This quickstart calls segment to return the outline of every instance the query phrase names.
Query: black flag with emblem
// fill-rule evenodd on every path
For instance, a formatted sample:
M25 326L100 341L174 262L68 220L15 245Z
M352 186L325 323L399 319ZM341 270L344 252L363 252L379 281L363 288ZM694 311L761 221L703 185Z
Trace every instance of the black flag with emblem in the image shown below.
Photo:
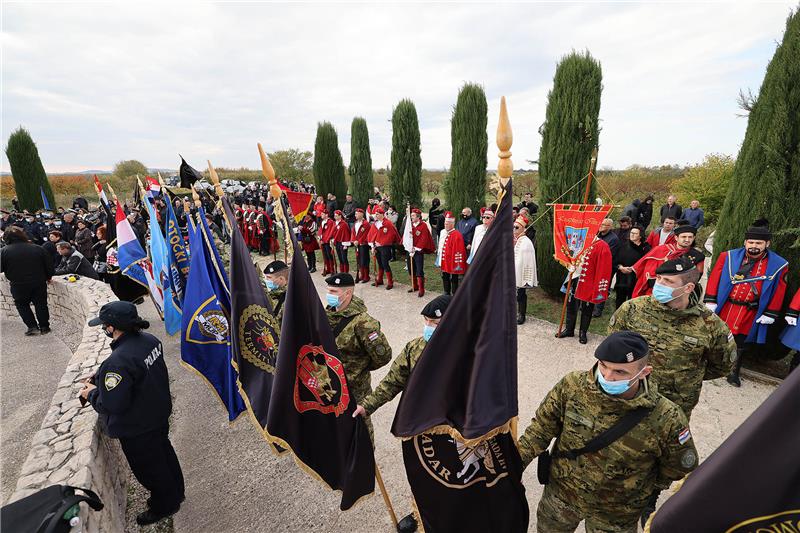
M239 376L238 380L240 391L248 410L267 440L266 428L278 352L279 327L270 302L263 289L258 274L242 235L234 223L230 246L231 342L232 360ZM236 221L227 197L223 198L222 202L228 221Z
M202 179L202 174L187 163L183 157L179 155L181 158L181 164L179 169L180 183L180 188L190 188L197 180Z
M797 413L800 402L800 372L794 371L783 382L717 449L688 476L678 491L668 499L652 517L648 530L652 533L669 533L677 531L701 531L735 533L772 532L800 532L800 463L797 459L800 453L800 418Z
M347 510L362 497L374 492L375 466L372 446L363 417L351 417L357 405L350 391L339 352L322 303L297 245L293 240L294 249L285 300L277 368L271 400L267 431L280 446L291 449L298 462L333 489L342 491L340 509Z
M527 531L529 511L522 480L522 463L510 431L512 421L517 415L517 385L516 290L511 208L512 184L509 180L494 221L464 279L412 372L399 404L392 428L393 435L403 438L403 455L408 479L426 531Z

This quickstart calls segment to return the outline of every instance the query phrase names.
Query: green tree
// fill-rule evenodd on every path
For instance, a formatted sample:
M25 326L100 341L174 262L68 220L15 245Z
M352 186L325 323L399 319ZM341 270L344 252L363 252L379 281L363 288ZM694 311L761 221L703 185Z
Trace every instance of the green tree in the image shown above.
M9 162L17 196L21 209L36 210L44 208L41 192L43 190L51 208L55 210L55 202L53 192L40 158L37 147L28 131L20 126L9 137L5 152Z
M275 170L278 177L284 180L298 182L301 180L306 181L310 181L312 175L313 155L310 151L302 151L293 147L292 149L276 151L268 154L269 159Z
M587 175L593 150L598 146L599 128L599 115L602 87L602 73L600 63L587 52L573 52L562 58L556 70L553 87L549 93L545 121L540 130L542 137L539 159L540 200L544 211L546 204L556 201L560 203L583 203L585 184L581 180ZM553 259L554 250L552 237L553 225L552 210L540 217L537 226L536 254L540 286L550 295L558 295L566 273L564 268ZM590 202L595 198L594 182L588 195Z
M420 136L417 113L414 103L408 99L402 99L394 109L392 116L392 139L391 168L389 172L389 184L391 201L400 212L404 212L406 203L410 203L414 206L419 206L421 202L421 182L422 168L420 144Z
M709 154L704 159L702 163L688 168L684 177L676 181L673 187L673 191L678 197L683 206L688 207L691 200L698 200L703 211L706 224L716 224L731 182L735 161L731 156L722 154Z
M138 175L142 177L148 174L147 168L144 164L137 160L125 160L117 163L114 167L112 173L113 176L119 178L127 178Z
M374 194L374 181L368 130L366 120L360 117L355 117L352 122L351 129L351 157L349 169L349 174L351 178L351 192L357 206L366 207L368 201Z
M800 60L800 14L796 11L788 16L784 36L768 66L758 95L750 104L748 123L744 139L735 164L730 185L719 219L714 239L714 257L723 251L742 246L745 230L756 218L765 217L776 235L770 246L795 266L790 269L790 293L797 289L800 279L796 266L800 263L800 247L792 247L796 237L780 230L800 227Z
M467 83L460 89L451 119L451 170L446 179L444 187L447 205L453 212L459 212L465 207L470 207L474 213L485 203L488 136L487 135L487 103L484 89L478 84Z
M333 193L337 198L337 202L342 203L346 192L346 186L343 160L338 145L338 135L332 124L328 122L320 122L318 126L315 144L313 171L317 193L323 195Z

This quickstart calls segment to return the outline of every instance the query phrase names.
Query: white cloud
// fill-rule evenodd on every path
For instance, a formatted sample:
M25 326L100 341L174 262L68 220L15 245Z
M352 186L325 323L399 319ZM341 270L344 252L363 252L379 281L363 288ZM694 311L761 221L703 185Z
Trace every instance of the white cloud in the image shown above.
M736 117L736 96L741 87L758 88L793 1L773 4L502 4L214 4L6 4L3 8L3 139L20 123L30 129L48 171L109 168L119 159L136 158L153 167L178 167L178 151L199 168L209 159L217 166L257 168L256 141L270 150L293 147L313 150L317 121L330 120L337 129L345 163L349 161L350 123L354 115L367 118L375 167L387 165L391 154L391 109L404 96L415 101L420 119L423 164L430 169L450 166L449 119L458 90L465 80L483 84L489 100L489 166L496 162L494 139L500 95L506 95L515 136L513 159L518 168L538 158L540 124L544 121L546 98L558 59L572 49L588 49L602 63L604 82L600 164L621 167L633 164L698 162L708 151L737 152L747 121Z

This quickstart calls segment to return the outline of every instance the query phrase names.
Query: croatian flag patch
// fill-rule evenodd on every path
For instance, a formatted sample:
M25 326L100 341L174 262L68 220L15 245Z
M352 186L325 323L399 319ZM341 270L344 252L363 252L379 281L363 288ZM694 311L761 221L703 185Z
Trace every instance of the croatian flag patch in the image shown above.
M374 342L379 336L378 332L373 332L368 335L368 337L369 341Z
M679 444L683 444L688 441L691 437L691 434L689 428L685 428L685 429L681 431L678 437Z

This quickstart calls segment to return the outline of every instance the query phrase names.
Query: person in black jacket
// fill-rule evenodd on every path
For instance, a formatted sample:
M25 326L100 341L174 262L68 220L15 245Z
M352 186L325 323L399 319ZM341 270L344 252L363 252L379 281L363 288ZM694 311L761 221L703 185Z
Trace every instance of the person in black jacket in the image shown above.
M24 231L18 227L9 227L2 236L7 244L0 251L0 271L5 274L10 283L10 291L19 315L27 327L26 336L49 333L51 331L49 321L49 310L47 300L47 285L54 274L53 262L50 256L41 246L31 243ZM36 315L30 308L32 302Z
M635 273L626 273L621 270L622 267L630 267L650 251L651 247L643 238L644 232L642 226L635 226L630 229L629 233L628 240L623 242L619 250L617 258L618 263L617 267L615 288L616 296L616 306L617 310L625 301L631 299L636 282L636 277Z
M42 246L49 255L50 255L53 265L57 265L61 262L61 257L58 252L56 247L57 243L62 241L63 239L61 232L57 230L51 230L48 234L48 239Z
M68 242L60 241L56 246L58 252L61 257L61 261L55 269L55 274L59 275L76 274L96 280L100 278L90 262Z
M136 306L128 302L118 301L104 304L99 312L99 316L88 321L89 326L102 325L103 333L114 340L111 344L112 352L100 366L96 374L83 380L84 386L79 397L89 402L103 420L108 436L119 439L124 454L136 478L151 494L148 503L148 509L135 518L139 525L152 524L177 512L184 497L184 480L180 464L169 438L169 418L172 408L168 371L163 356L163 345L157 337L142 331L149 327L149 323L138 316Z
M652 218L654 197L651 195L647 195L642 201L638 208L637 217L634 221L634 224L640 226L646 231L651 222Z

